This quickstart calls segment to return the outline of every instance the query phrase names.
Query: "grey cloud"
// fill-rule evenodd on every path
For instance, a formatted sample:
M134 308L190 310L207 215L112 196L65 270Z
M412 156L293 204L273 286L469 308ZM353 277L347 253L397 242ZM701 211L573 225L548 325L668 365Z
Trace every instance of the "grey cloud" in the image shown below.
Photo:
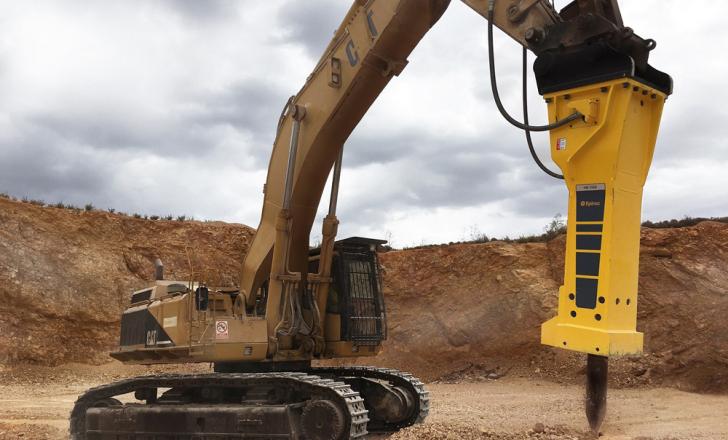
M200 119L201 122L214 125L225 124L232 126L240 131L251 133L256 143L253 153L260 166L265 166L270 156L270 152L275 137L279 117L288 98L284 92L264 83L253 81L246 81L232 85L227 89L210 97L207 106L205 113Z
M378 210L405 206L412 207L461 207L479 205L510 197L517 197L520 187L538 187L541 183L529 183L534 179L533 174L528 174L525 182L513 182L509 179L514 169L519 166L519 159L493 150L487 142L474 141L466 142L449 139L432 139L416 138L410 140L400 139L399 141L390 139L388 143L394 150L406 152L407 156L385 163L385 170L390 168L392 173L398 173L395 177L396 184L394 188L387 188L386 198L374 190L363 198L356 201L356 206L350 208L359 212L366 206L376 206ZM372 188L377 188L377 182L373 179ZM348 156L345 156L345 164L349 165Z
M373 190L361 199L341 199L339 217L342 222L342 236L353 231L373 230L382 235L392 212L399 214L421 210L432 211L438 208L460 208L485 205L495 203L502 207L502 220L490 218L472 218L472 224L477 224L484 232L488 232L488 226L495 222L501 222L509 216L524 218L550 218L559 212L565 217L568 194L562 183L548 181L549 177L539 178L535 172L524 178L525 184L511 185L503 174L490 177L481 175L474 179L463 177L452 178L446 186L433 190L426 185L418 186L410 182L400 185L394 193L380 194ZM453 240L459 240L465 237L463 231L452 231L451 236ZM423 180L433 176L429 170L416 170ZM313 235L320 234L318 229L313 229ZM541 233L540 229L529 232ZM417 197L411 197L413 190ZM428 227L438 226L433 224Z
M666 114L660 129L660 133L655 152L655 162L657 166L663 163L679 163L685 159L712 157L728 158L728 127L725 123L728 118L728 111L720 107L711 108L708 115L704 106L693 106L685 108L676 108L669 99L664 110ZM709 100L706 96L705 101Z
M390 163L412 153L409 149L412 139L404 136L395 137L375 136L368 134L360 135L356 134L344 145L344 164L350 168L355 168L376 163Z
M285 35L285 42L303 45L308 55L317 60L332 38L334 33L351 5L351 2L338 0L323 0L302 2L297 0L287 2L281 7L278 18Z
M153 215L183 214L204 217L211 214L216 219L235 210L228 199L223 202L212 197L207 197L226 174L220 172L220 159L209 161L199 161L198 173L195 177L185 173L191 169L178 160L147 162L149 155L131 151L112 151L89 147L66 141L59 141L54 135L36 127L22 133L23 137L20 141L0 141L0 192L6 192L17 197L43 200L49 203L62 202L82 207L88 202L101 209L114 208L120 211ZM180 164L180 172L175 171Z
M424 156L418 169L413 169L410 182L417 183L419 187L414 187L412 193L417 197L412 201L422 206L430 206L457 207L477 205L487 203L502 197L507 190L507 183L500 177L511 168L511 160L501 154L480 152L460 153L455 150Z
M554 179L538 171L535 173L529 173L529 176L524 179L526 183L521 190L513 194L510 194L504 204L507 209L517 215L521 215L529 217L551 217L557 214L561 214L566 218L567 212L568 191L563 181Z
M229 126L242 133L246 133L252 136L254 144L249 152L255 159L258 166L263 166L268 159L279 112L286 100L285 95L271 86L253 81L237 83L216 93L182 97L180 102L168 104L173 107L164 113L172 116L157 117L139 116L130 109L115 109L112 102L105 108L94 108L65 112L52 111L26 116L26 121L46 133L50 143L69 142L98 149L115 151L136 150L153 152L168 157L209 157L215 154L216 148L225 135L219 132L219 128Z
M46 143L50 138L40 133L35 133L22 142L0 142L0 190L21 197L41 199L48 201L65 201L81 205L89 200L89 188L93 188L95 199L103 198L108 188L108 178L112 173L110 161L100 160L98 153L83 150L74 145Z
M254 0L242 0L238 1L232 0L160 0L163 5L183 17L190 20L197 21L207 21L225 19L235 16L238 6L243 6L247 3L252 3Z
M568 195L563 183L543 174L533 162L519 133L509 133L507 127L500 133L495 133L487 138L470 140L419 136L408 134L358 140L345 153L343 182L346 187L346 172L366 165L367 161L361 157L351 160L353 149L360 147L359 143L377 146L391 154L378 161L377 154L372 154L371 162L384 165L374 172L369 191L359 188L356 199L341 199L339 216L351 231L384 224L390 213L414 209L460 208L504 202L503 207L511 213L528 217L550 217L558 213L564 214ZM379 185L377 173L394 173L394 183L384 188Z
M255 132L261 131L266 132L276 128L278 116L286 103L286 97L282 92L268 85L253 81L244 81L230 86L226 89L211 96L209 100L209 108L207 112L207 120L216 123L222 122L247 130Z
M116 149L141 148L161 146L157 141L161 139L165 130L158 124L150 124L146 127L148 121L136 121L133 115L122 112L106 113L100 110L80 113L67 113L53 112L33 114L26 117L27 121L40 129L48 132L55 137L55 142L66 141L79 145L87 145L102 149Z

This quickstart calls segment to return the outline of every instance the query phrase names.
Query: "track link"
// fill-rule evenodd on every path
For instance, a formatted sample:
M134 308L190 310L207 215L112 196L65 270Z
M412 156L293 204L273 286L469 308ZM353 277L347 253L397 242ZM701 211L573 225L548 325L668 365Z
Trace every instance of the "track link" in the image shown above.
M369 430L375 432L391 432L423 422L429 413L429 393L425 388L424 384L417 378L409 373L387 368L369 367L359 366L361 367L316 367L308 370L311 374L343 380L346 377L358 377L381 380L387 381L394 385L402 387L408 390L412 396L418 396L417 405L412 417L399 423L392 423L382 427L373 428L370 426Z
M337 402L344 411L349 425L348 435L344 438L353 439L363 438L367 435L368 412L360 395L345 383L303 372L285 372L283 373L219 373L195 375L164 375L136 377L93 388L87 391L78 398L71 413L70 430L72 440L86 440L86 411L102 400L148 388L190 388L210 386L226 388L239 388L247 386L257 386L264 382L276 385L298 387Z

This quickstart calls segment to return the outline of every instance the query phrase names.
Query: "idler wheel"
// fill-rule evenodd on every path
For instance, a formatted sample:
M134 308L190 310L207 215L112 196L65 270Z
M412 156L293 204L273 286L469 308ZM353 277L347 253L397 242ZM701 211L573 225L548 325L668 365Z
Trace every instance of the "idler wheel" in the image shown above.
M303 409L301 417L301 425L304 438L308 440L340 440L345 432L345 418L343 412L333 402L326 400L315 400L309 402Z

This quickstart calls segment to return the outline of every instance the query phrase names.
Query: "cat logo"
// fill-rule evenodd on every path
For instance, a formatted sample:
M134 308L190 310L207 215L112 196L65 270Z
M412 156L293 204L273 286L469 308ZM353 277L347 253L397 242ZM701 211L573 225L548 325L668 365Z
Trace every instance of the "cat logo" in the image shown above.
M354 67L358 64L359 60L359 55L356 49L356 47L353 41L354 40L350 40L346 46L346 52L349 62L352 67Z
M215 325L216 333L216 339L228 339L229 335L228 326L228 321L216 321L216 327Z
M157 343L158 334L157 336L157 330L148 330L146 333L146 346L155 346Z

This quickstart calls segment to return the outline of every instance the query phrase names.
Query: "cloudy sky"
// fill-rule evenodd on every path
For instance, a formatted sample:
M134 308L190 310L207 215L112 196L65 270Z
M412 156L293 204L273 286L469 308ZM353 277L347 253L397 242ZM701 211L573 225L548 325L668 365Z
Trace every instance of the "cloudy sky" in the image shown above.
M345 0L104 0L38 0L31 2L0 1L0 191L11 195L150 214L175 214L258 225L266 169L278 116L285 100L299 89L352 2ZM408 68L388 87L352 135L346 147L340 201L341 236L360 235L391 238L396 246L462 240L477 231L494 236L540 233L550 218L565 211L567 193L562 183L542 174L531 160L521 132L504 123L493 104L487 76L485 21L455 0L446 14L411 56ZM622 0L624 20L642 35L659 41L651 63L674 76L676 94L668 101L653 166L645 191L644 219L728 215L728 105L728 63L719 46L728 41L728 29L723 23L728 7L719 1ZM520 47L498 34L497 49L500 89L512 113L520 115ZM545 122L545 110L532 84L532 122ZM546 138L536 137L542 157L548 157Z

